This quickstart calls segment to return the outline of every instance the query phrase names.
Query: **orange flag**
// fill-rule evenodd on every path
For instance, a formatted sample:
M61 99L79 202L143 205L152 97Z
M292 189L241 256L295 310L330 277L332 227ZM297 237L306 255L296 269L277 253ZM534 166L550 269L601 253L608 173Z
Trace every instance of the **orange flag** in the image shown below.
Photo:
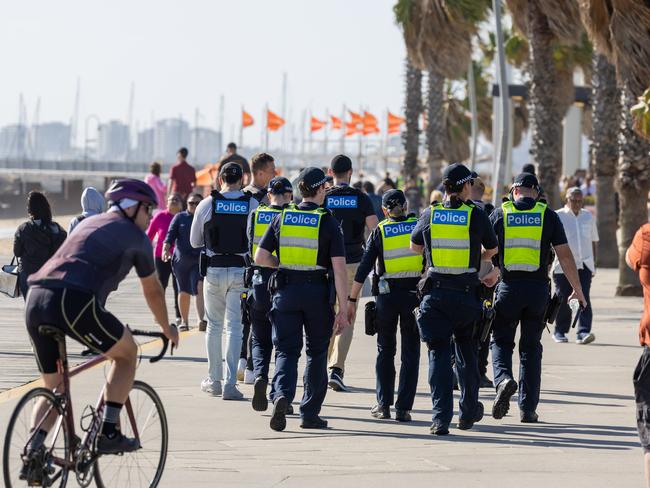
M334 116L330 116L331 122L331 127L333 130L342 129L343 126L342 121L340 118Z
M345 136L351 136L359 133L363 131L362 130L359 126L359 125L353 122L347 122L346 125L346 131Z
M352 111L348 111L350 115L351 119L351 123L356 125L357 124L363 124L363 117L359 114Z
M254 118L249 113L244 110L242 110L242 127L245 128L253 125L254 123Z
M327 125L327 122L323 120L319 120L318 118L312 116L311 119L311 132L315 132L321 129Z
M394 125L398 125L405 122L406 119L403 117L392 114L392 113L388 112L388 124L389 126Z
M270 110L267 110L267 129L271 131L277 131L285 124L285 120L281 118L281 117Z
M363 134L368 135L374 133L379 133L380 131L378 124L377 118L369 112L364 112L363 119Z

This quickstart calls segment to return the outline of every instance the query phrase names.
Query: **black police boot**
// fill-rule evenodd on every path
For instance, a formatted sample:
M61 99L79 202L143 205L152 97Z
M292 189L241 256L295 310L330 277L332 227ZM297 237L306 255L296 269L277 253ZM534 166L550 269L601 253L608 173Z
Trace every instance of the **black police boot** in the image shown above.
M270 421L270 426L272 430L279 431L283 431L286 427L286 416L285 418L288 402L284 396L280 396L276 398L274 403L273 412Z
M343 391L347 391L347 388L343 381L344 374L342 370L338 368L331 368L330 373L330 377L328 383L329 387L333 390L338 392Z
M504 417L508 412L510 399L517 390L518 385L515 380L509 378L498 384L492 411L493 418L500 419Z
M488 378L486 374L483 374L480 379L479 383L479 387L482 388L493 388L494 386L492 381Z
M441 436L450 434L449 433L449 428L448 424L446 424L438 422L433 422L431 426L430 427L430 433L434 435Z
M262 412L267 410L268 406L268 401L266 391L268 384L268 380L262 376L258 376L255 381L254 386L254 394L252 400L252 406L255 411Z
M322 419L318 416L311 419L302 419L300 427L304 429L326 429L328 426L328 422Z
M520 421L523 423L537 423L538 421L538 414L534 411L521 411L520 414Z
M372 407L371 412L372 417L379 419L389 419L391 418L390 407L377 404L376 405Z
M409 410L402 410L396 409L395 415L395 419L399 422L409 422L412 420L411 415Z
M286 411L286 415L294 415L294 409L292 404L288 404L287 407Z
M480 402L478 402L476 412L472 420L460 419L458 423L458 428L461 430L468 430L472 428L474 424L479 422L482 420L484 413L484 405Z

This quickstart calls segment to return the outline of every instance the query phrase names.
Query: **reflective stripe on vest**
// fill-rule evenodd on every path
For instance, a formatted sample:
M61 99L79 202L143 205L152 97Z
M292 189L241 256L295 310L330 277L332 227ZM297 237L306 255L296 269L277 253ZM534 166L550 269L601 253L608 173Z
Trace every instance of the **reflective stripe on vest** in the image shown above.
M455 275L477 272L476 268L470 267L470 235L469 230L473 208L463 203L459 208L447 208L440 204L432 205L431 210L430 228L431 246L431 254L432 272Z
M253 235L252 258L254 261L255 254L262 237L273 220L281 211L281 210L268 207L265 205L261 205L256 208L253 223L254 221Z
M520 271L533 272L540 269L541 255L541 242L546 204L539 202L530 210L518 210L512 201L502 203L504 232L504 250L503 261L506 271Z
M313 270L321 270L326 268L317 265L319 231L322 215L326 213L324 209L302 210L295 208L289 208L282 211L279 240L280 268L306 271Z
M410 248L410 235L417 222L416 218L412 217L399 222L386 219L378 224L382 241L385 272L383 276L390 279L420 277L422 273L422 259L421 255L414 253Z

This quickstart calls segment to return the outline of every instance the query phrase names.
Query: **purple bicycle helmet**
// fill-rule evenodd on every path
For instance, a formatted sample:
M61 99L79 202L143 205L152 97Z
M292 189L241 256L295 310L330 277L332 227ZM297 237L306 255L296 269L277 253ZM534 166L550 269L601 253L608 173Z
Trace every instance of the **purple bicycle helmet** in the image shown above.
M113 181L108 190L106 191L105 196L108 201L112 203L116 203L126 198L153 205L154 207L158 205L157 198L153 189L146 183L140 180L127 178Z

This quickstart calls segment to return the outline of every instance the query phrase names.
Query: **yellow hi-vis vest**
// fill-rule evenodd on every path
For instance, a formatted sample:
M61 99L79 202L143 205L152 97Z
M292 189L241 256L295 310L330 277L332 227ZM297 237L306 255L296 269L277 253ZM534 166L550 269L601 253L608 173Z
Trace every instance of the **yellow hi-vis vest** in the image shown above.
M503 261L506 271L519 271L534 272L540 268L541 254L541 243L545 212L547 205L538 201L531 210L518 210L512 201L502 203L504 232L504 250Z
M470 236L469 229L473 207L463 203L458 209L448 208L438 203L432 206L431 211L430 227L432 271L443 274L456 275L475 272L478 270L470 266Z
M286 208L282 212L279 241L280 268L291 269L305 271L326 269L317 265L319 231L322 217L327 211L321 208L310 210L303 210L296 208Z
M262 204L254 210L254 220L252 254L252 258L254 261L255 254L262 237L274 219L282 210L272 208Z
M419 278L422 273L422 256L413 252L410 248L410 235L417 222L417 218L412 217L402 221L393 221L389 219L384 220L378 224L381 236L383 249L383 258L385 269L384 277L388 279L407 278Z

